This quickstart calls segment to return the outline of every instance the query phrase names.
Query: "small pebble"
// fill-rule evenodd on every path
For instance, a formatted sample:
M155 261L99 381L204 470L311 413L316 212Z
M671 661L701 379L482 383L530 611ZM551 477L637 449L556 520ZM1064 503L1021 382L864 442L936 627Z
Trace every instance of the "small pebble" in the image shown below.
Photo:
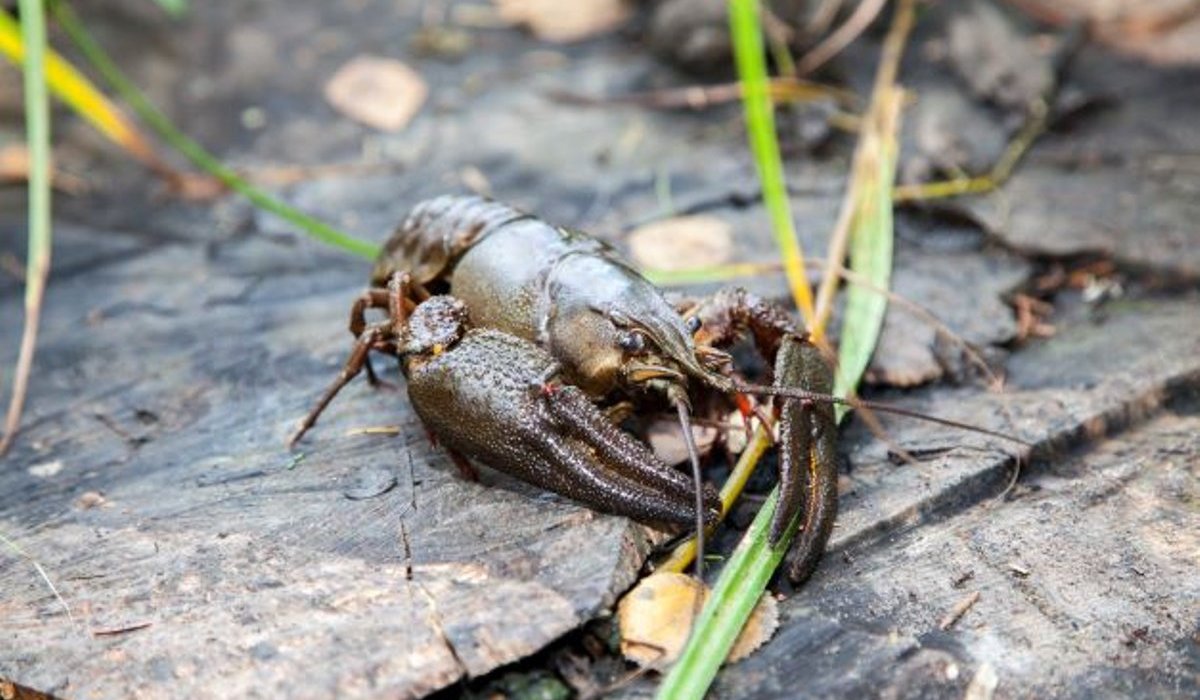
M28 473L34 477L43 478L49 478L54 476L61 472L64 466L62 460L56 460L49 462L42 463L28 467Z

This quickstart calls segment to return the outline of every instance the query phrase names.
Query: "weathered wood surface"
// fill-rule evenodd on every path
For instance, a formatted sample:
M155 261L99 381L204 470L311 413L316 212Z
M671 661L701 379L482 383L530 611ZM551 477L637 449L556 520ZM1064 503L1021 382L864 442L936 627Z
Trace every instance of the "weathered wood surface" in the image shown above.
M851 550L829 562L810 587L784 606L786 623L767 649L724 673L715 695L726 697L874 697L882 689L891 697L962 697L970 685L992 676L1001 697L1194 697L1199 688L1196 624L1200 609L1200 585L1195 574L1200 538L1196 500L1200 478L1200 425L1193 403L1182 413L1164 414L1101 446L1030 474L1009 500L989 502L943 523L893 532L883 545ZM948 631L940 627L956 605L977 594L978 599Z
M369 690L414 696L530 653L601 610L630 582L646 543L639 529L620 519L605 518L511 483L508 489L463 483L431 445L400 394L355 391L321 423L303 461L288 455L281 440L330 373L347 343L338 330L346 296L305 294L310 269L260 285L254 302L229 303L247 292L228 259L208 263L199 249L169 248L56 282L46 326L64 331L46 334L29 430L4 473L5 529L51 573L80 624L72 625L26 562L5 556L5 640L0 650L4 672L32 686L82 696L203 694L319 695ZM401 437L344 436L348 427L399 424ZM145 623L150 627L107 637L95 633ZM104 504L87 508L87 492L103 492ZM16 318L15 295L5 307L5 321Z
M0 676L72 697L279 696L416 696L531 654L605 608L632 580L648 548L643 530L488 473L482 486L463 482L427 440L402 395L355 386L335 403L294 461L281 440L342 362L346 307L365 276L366 264L299 239L288 227L230 198L208 208L156 198L144 175L65 120L60 164L94 177L96 193L60 201L55 268L24 436L0 469L0 531L39 560L73 609L72 625L27 561L0 549ZM1194 99L1195 74L1155 72L1088 50L1074 73L1085 86L1117 75L1120 100L1038 146L1010 190L954 208L979 217L988 230L930 215L902 218L895 286L997 357L1016 327L1000 297L1030 277L1032 266L1011 251L1069 256L1103 251L1172 293L1096 309L1065 293L1056 336L1012 353L1007 394L943 386L904 397L915 407L1013 432L1039 443L1041 458L1009 501L994 500L1011 478L1012 462L1000 444L943 430L888 420L892 437L924 461L899 467L861 427L847 433L842 508L832 552L815 581L785 604L785 628L758 656L725 672L717 693L724 696L957 695L986 662L1011 694L1079 695L1155 681L1151 693L1186 696L1197 685L1196 493L1195 390L1200 384L1200 315L1191 260L1200 238L1186 193L1200 190L1198 172L1165 148L1193 149L1197 131L1175 99ZM654 182L668 176L678 208L699 207L736 224L743 260L772 256L765 214L735 196L754 189L736 106L702 115L653 113L634 107L579 108L544 98L547 88L614 92L681 83L683 79L618 36L555 53L515 31L476 31L474 48L458 63L408 56L432 84L432 104L403 134L379 135L340 119L321 99L320 83L360 51L401 57L419 25L419 2L199 4L186 24L168 27L142 2L123 3L93 16L102 37L186 129L242 166L354 164L283 189L293 202L378 241L414 201L459 187L466 166L482 170L498 197L610 237L663 212ZM873 372L884 383L914 384L955 373L958 357L912 316L893 308ZM820 250L837 211L846 152L789 162L795 209L809 250ZM20 320L20 284L0 274L0 364L12 366ZM0 191L0 246L20 255L21 191ZM917 86L954 85L952 77L913 58L904 75ZM873 52L855 47L837 66L854 83L869 75ZM950 631L936 631L937 620L973 589L982 598ZM1056 452L1130 427L1130 433L1082 454ZM248 106L264 109L268 127L249 130L238 117ZM1083 171L1094 196L1058 197ZM400 436L350 435L352 428L399 425ZM936 17L923 20L917 43L940 36ZM749 280L758 291L780 294L778 279ZM153 31L160 43L130 42ZM1120 158L1087 160L1117 148Z

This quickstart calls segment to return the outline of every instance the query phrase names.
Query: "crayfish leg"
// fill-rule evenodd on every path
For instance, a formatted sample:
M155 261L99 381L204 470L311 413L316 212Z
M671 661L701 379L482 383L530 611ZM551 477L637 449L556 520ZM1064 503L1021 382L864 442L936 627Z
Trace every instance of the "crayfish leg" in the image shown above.
M290 449L311 428L336 395L368 365L369 353L374 350L394 354L396 350L393 343L388 340L392 323L386 321L368 327L359 335L343 368L327 388L318 401L301 422L297 428L289 437L286 444Z
M363 292L351 306L348 327L357 340L342 370L288 439L287 444L290 448L313 426L320 415L342 388L365 369L370 385L374 386L385 385L377 376L370 362L370 352L377 351L398 356L397 341L402 334L413 303L413 293L427 298L428 294L421 286L414 283L408 272L392 272L386 287L371 288ZM387 310L387 319L368 325L365 318L366 310L375 308Z
M681 303L679 307L680 313L686 316L695 316L701 321L694 337L698 349L712 354L712 349L727 347L746 335L751 335L760 354L770 362L777 357L782 340L786 337L801 337L805 335L783 308L740 287L722 288L711 296L701 300ZM716 364L720 355L716 354L710 361Z

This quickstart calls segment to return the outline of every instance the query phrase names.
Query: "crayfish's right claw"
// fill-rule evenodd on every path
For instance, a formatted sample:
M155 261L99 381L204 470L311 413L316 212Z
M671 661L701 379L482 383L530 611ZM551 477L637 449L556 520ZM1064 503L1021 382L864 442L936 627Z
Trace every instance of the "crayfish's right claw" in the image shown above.
M611 423L580 389L547 378L555 364L550 356L532 343L494 330L470 330L452 348L408 356L409 394L415 409L442 443L493 468L604 511L623 515L645 522L685 527L696 522L692 481L657 458L646 446ZM705 492L705 522L715 523L719 509L719 497L710 486Z
M801 516L801 527L789 556L788 577L796 585L813 574L831 534L837 510L836 422L833 406L827 403L780 397L781 407L778 425L780 496L771 525L770 535L772 542L777 542L795 517ZM775 384L800 387L828 395L832 390L832 373L819 349L804 340L789 335L784 337L776 357Z

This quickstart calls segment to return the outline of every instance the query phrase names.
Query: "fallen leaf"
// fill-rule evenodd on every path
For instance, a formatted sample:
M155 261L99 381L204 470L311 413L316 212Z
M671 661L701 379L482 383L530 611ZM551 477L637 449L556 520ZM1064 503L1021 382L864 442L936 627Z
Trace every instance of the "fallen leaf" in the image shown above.
M745 425L743 417L739 409L734 409L728 413L725 419L725 423L730 426L743 426L743 429L730 428L726 435L725 441L726 447L731 454L739 455L745 450L749 440L749 433L744 427Z
M621 651L626 658L643 667L661 670L672 664L678 657L692 629L694 618L710 594L707 585L682 573L663 572L653 574L639 582L619 603L617 616L621 639ZM727 661L736 661L744 658L769 640L778 626L778 609L775 598L764 594L730 652Z
M493 0L502 18L510 23L525 25L539 39L556 43L566 43L578 41L613 30L628 20L632 13L631 5L625 0L575 0L571 2L560 0Z
M1040 21L1060 26L1081 22L1087 24L1089 36L1123 52L1157 64L1170 65L1200 63L1200 7L1192 0L1008 0L1011 4Z
M769 641L779 626L779 613L777 600L770 593L765 593L759 601L742 631L739 635L730 651L727 662L735 662L745 658Z
M326 83L324 93L328 102L340 113L365 125L384 131L398 131L404 128L418 112L428 96L428 87L420 75L405 64L393 59L363 55L353 58L339 69Z
M653 420L646 434L646 439L653 452L666 464L679 464L689 459L683 432L677 418L664 418ZM699 453L702 457L709 452L716 440L718 433L717 427L692 425L691 430Z
M713 216L698 215L678 217L650 223L637 228L629 234L628 243L635 262L643 268L665 271L673 271L700 268L718 265L726 262L731 258L733 250L732 227L728 222Z

